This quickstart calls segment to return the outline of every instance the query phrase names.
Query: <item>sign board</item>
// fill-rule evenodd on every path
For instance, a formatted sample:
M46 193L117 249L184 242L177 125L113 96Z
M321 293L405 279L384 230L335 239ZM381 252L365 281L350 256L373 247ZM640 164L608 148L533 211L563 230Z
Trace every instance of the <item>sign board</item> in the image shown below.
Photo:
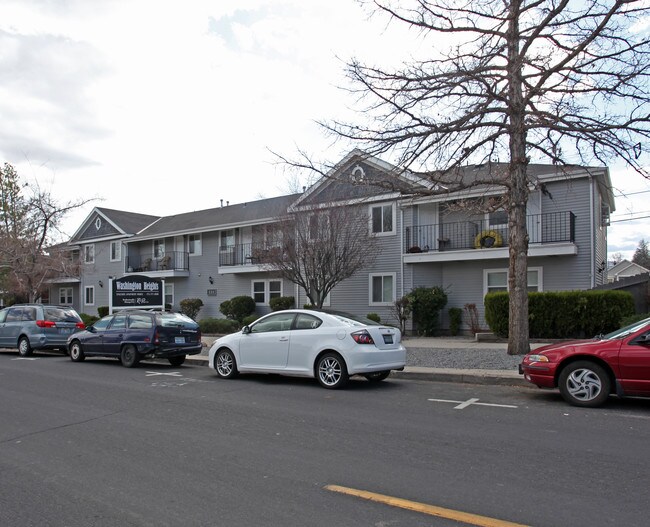
M115 310L132 309L159 309L164 310L164 280L140 275L129 275L131 276L110 280L109 314Z

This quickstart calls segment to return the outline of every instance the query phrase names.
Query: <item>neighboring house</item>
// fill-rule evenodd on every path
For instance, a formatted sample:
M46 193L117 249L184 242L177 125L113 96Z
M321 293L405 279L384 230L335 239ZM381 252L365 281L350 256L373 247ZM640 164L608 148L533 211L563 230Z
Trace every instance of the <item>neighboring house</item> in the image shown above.
M607 274L608 282L614 282L624 278L637 275L650 273L650 270L649 270L642 266L627 260L622 260L608 269Z
M201 298L205 304L198 317L219 317L219 303L240 294L254 297L260 314L270 311L269 300L276 296L294 296L298 307L309 302L305 293L263 266L264 252L280 247L274 225L279 217L291 212L336 206L361 207L369 216L368 233L377 237L379 254L371 265L336 286L329 296L327 307L364 315L376 311L384 321L391 321L393 302L418 286L440 286L448 293L448 308L475 304L482 316L485 293L508 289L508 230L506 213L500 210L489 214L472 213L453 204L500 193L498 188L482 187L469 192L448 193L426 197L408 197L409 191L422 183L408 173L397 176L395 167L355 150L338 163L330 174L302 193L159 218L98 208L93 210L69 243L81 259L79 282L69 284L71 298L53 289L50 298L59 298L92 315L98 306L108 305L108 278L140 273L165 279L165 302L177 310L183 298ZM606 282L607 224L614 204L608 168L577 168L563 172L555 166L531 165L528 172L534 182L528 204L529 258L528 287L530 291L589 289ZM504 165L493 165L463 168L462 178L479 177ZM377 181L397 181L392 190L375 185Z

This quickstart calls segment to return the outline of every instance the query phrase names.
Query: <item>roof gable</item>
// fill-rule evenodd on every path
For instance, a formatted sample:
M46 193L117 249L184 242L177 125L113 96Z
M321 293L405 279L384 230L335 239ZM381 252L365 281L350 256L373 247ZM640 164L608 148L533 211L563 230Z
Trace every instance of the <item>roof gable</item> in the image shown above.
M79 229L75 232L70 241L71 244L77 243L88 240L102 238L110 238L122 236L130 236L135 234L147 226L159 219L159 217L155 216L95 207L81 225Z

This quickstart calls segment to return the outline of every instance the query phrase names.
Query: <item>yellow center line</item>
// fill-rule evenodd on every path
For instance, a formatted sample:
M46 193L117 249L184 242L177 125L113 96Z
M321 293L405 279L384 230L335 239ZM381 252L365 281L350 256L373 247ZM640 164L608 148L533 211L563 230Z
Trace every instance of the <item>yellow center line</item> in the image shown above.
M483 516L421 503L394 497L361 490L335 485L326 485L324 489L334 492L341 493L389 505L430 515L449 519L471 525L475 525L481 527L527 527L525 525Z

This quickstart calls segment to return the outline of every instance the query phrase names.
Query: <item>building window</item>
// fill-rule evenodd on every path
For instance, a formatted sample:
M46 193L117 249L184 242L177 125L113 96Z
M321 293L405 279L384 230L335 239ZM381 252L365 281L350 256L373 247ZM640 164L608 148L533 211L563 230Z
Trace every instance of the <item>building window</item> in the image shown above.
M370 305L392 305L395 299L396 295L395 287L396 283L395 277L395 273L390 273L386 274L370 274L370 296L369 301Z
M188 236L188 252L190 256L196 256L202 254L202 238L201 234L192 234Z
M90 245L85 245L83 249L84 255L84 263L87 264L93 264L95 260L95 248L94 244L88 244Z
M165 240L163 239L156 239L158 240L153 240L153 252L154 258L161 258L165 256Z
M174 304L174 284L172 283L165 283L164 294L164 302L165 306L170 305L168 306L173 306Z
M84 304L87 305L94 305L94 286L86 286L84 289Z
M220 249L226 249L235 245L235 233L234 229L228 229L230 230L221 231L220 236Z
M63 287L59 289L59 305L73 305L73 291L72 287Z
M388 205L374 206L370 207L371 232L376 235L386 235L396 233L394 228L395 222L394 207L392 203Z
M257 304L261 304L268 305L271 299L282 296L282 280L265 280L263 281L252 281L252 296Z
M330 218L328 214L324 213L319 213L309 216L309 240L327 240L330 232Z
M491 292L508 291L508 277L509 273L507 269L494 269L490 270L486 269L484 272L484 295ZM542 291L542 267L537 267L535 268L529 268L527 272L527 288L528 292L537 292Z
M121 241L112 241L110 247L110 261L112 262L121 261L121 245L122 247Z

